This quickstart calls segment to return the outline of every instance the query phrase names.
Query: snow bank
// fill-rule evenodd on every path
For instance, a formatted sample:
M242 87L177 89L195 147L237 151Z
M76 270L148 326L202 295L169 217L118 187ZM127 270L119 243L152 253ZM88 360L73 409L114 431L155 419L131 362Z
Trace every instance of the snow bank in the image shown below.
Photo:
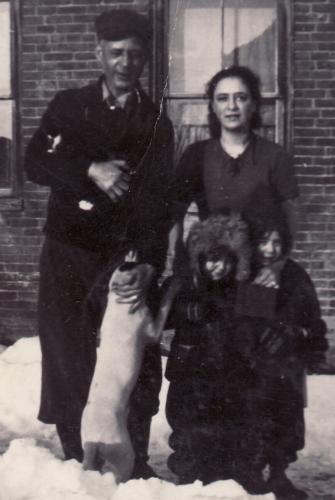
M273 495L255 496L249 496L235 481L220 481L204 487L198 480L192 485L178 486L155 478L147 481L141 480L132 480L117 487L112 474L108 473L102 475L97 472L83 470L80 464L74 460L66 462L56 458L50 451L36 446L34 439L17 439L12 441L8 450L0 459L0 473L1 483L0 500L137 500L141 498L148 500L169 500L173 498L177 500L245 500L261 498L265 500L274 500Z
M305 411L306 435L306 445L302 453L303 456L309 457L322 458L322 462L326 465L332 465L335 471L335 448L334 444L335 428L335 376L325 376L316 375L308 377L308 406Z
M0 459L0 473L1 483L0 500L106 500L110 499L116 488L114 478L111 473L101 475L95 472L84 471L79 463L74 460L66 462L56 458L50 451L36 446L35 439L18 439L11 442L9 449Z
M119 486L112 500L138 500L138 498L142 498L146 500L216 500L252 500L250 499L274 500L274 496L271 494L259 496L255 495L248 495L242 487L232 480L224 481L218 481L204 487L200 481L195 482L191 485L183 485L177 486L171 483L157 479L151 479L146 481L142 480L132 481Z
M54 427L44 425L36 419L40 394L41 382L41 356L38 338L28 339L21 339L12 346L3 351L0 356L0 439L2 440L7 431L18 435L21 437L34 435L44 439L49 439L55 432Z
M0 500L136 500L141 497L147 500L245 500L261 498L265 500L274 500L274 495L250 496L235 481L220 481L204 487L198 480L192 485L177 486L168 481L157 479L130 481L117 487L111 473L102 475L97 472L83 471L81 465L75 461L64 462L59 442L54 427L42 424L36 419L40 394L40 352L37 338L21 340L0 354L0 446L5 450L10 443L9 449L0 457ZM308 395L309 405L306 411L306 446L302 454L307 457L317 457L321 463L335 468L335 449L332 444L335 433L335 377L325 376L308 377ZM164 406L168 385L165 379L161 393L161 409L153 420L150 448L151 462L158 474L165 479L173 479L166 466L166 459L170 451L167 442L170 430L164 415Z

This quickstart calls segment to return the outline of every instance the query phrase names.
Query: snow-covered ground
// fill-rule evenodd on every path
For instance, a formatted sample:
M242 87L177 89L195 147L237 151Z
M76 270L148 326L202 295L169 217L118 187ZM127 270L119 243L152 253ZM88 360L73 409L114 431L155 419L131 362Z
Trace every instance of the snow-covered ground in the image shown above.
M166 459L169 453L167 441L169 428L164 416L164 405L168 384L164 381L161 396L161 410L153 421L150 449L151 455L151 463L162 479L138 480L116 486L112 473L102 475L96 472L83 471L80 464L74 461L64 462L59 442L53 426L44 425L36 420L40 389L40 353L38 339L21 339L21 340L0 354L0 453L0 500L136 500L140 498L148 500L243 500L260 498L270 500L274 498L272 494L261 497L247 495L243 489L233 481L221 481L204 487L200 482L184 486L176 486L173 482L173 476L166 467ZM306 446L297 463L292 468L291 473L297 483L308 491L310 500L335 500L335 377L325 376L313 376L308 378L309 407L306 411Z

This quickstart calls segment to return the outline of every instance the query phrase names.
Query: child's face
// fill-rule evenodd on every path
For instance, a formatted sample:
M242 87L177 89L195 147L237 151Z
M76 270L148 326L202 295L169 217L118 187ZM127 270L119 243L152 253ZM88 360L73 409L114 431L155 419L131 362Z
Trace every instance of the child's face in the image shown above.
M264 237L259 243L257 248L258 252L258 255L260 262L263 266L267 266L272 264L281 258L282 254L282 243L281 238L278 231L272 231L264 236Z
M232 270L233 264L232 260L228 256L217 259L213 259L205 261L205 272L208 278L212 281L218 281L224 278L229 275Z

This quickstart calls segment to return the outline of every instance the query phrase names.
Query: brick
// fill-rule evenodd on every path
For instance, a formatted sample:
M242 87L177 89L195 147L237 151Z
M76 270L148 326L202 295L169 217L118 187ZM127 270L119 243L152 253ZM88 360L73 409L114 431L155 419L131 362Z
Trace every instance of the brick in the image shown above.
M329 33L319 32L311 33L310 40L317 42L334 42L335 40L335 33L334 33L330 31Z
M295 23L294 26L294 28L298 31L306 33L307 32L311 32L315 31L314 25L313 24L299 23Z
M312 24L314 29L313 30L317 27L318 23L314 22L316 21L316 18L318 22L322 21L326 22L329 20L328 15L324 14L322 14L316 17L314 13L308 12L309 13L295 14L294 19L295 22L298 30L300 28L299 24L303 23L303 24L307 23L311 23Z
M310 127L315 127L315 119L309 119L303 118L305 119L299 118L294 118L293 121L294 127L305 127L303 128Z
M308 184L313 185L325 185L333 183L335 183L335 176L327 176L319 177L315 178L314 176L303 175L299 175L298 178L300 183Z
M326 91L323 89L315 89L311 90L303 89L296 89L294 93L294 97L298 99L305 98L310 98L308 99L315 98L321 98L325 97Z
M316 126L319 127L335 127L335 117L332 119L317 119L315 123Z
M329 23L315 23L315 27L317 31L322 32L329 32L334 35L335 31L335 23L327 22Z
M298 14L306 13L311 12L312 6L309 4L304 4L297 2L294 5L294 11L295 15Z
M25 25L25 26L30 25L36 25L43 24L43 16L35 15L29 16L31 15L25 15L24 21Z
M329 69L334 70L335 68L335 63L334 59L332 60L318 60L316 64L317 69L320 70Z
M325 167L319 167L312 165L314 166L304 167L298 166L296 167L296 171L299 175L299 173L311 175L316 176L324 175L326 172L326 171Z
M307 156L299 155L295 154L295 165L302 165L306 167L309 165L314 164L314 163L313 159L309 156Z
M310 43L312 40L312 34L310 33L303 33L295 30L295 41L300 42L305 42Z
M334 50L335 52L335 42L322 42L317 45L317 50L316 55L320 53L320 51L329 51L331 54ZM315 50L315 48L311 50Z
M300 107L294 109L294 116L297 117L316 118L320 117L321 113L318 109L314 109L309 107L308 108Z
M314 146L309 147L307 146L303 147L295 146L294 149L294 153L298 155L302 155L315 156L319 155L321 156L324 152L321 148L313 147Z
M319 129L313 128L309 128L295 127L295 137L299 138L300 137L309 137L328 136L330 135L331 131L327 129L317 128ZM300 145L300 141L301 140L297 141Z
M315 139L316 145L331 146L335 146L335 138L332 138L329 137L325 138L317 138Z
M27 44L36 44L41 43L39 44L44 44L44 49L48 51L48 46L46 45L48 42L48 37L45 35L39 35L35 33L31 34L25 34L23 37L23 46L25 50L27 48Z
M43 16L50 16L57 13L57 7L55 6L50 5L46 5L44 6L40 6L37 8L38 14L42 15Z
M318 88L333 88L334 84L333 80L330 78L328 79L323 80L325 81L318 81L317 84Z
M56 14L55 15L51 15L47 17L45 22L49 25L50 24L56 25L59 23L67 24L72 23L73 23L74 19L73 16L68 15Z
M335 13L335 5L332 3L329 3L325 4L313 4L312 7L312 11L315 13L331 13L331 12Z
M54 25L39 25L41 26L37 26L36 31L38 33L51 33L55 32L56 29Z
M72 53L58 52L54 52L52 53L44 54L44 61L67 61L72 60L73 56Z
M322 114L322 118L323 117L335 118L335 110L333 109L322 109L321 116Z
M22 13L23 17L29 16L33 16L36 15L36 8L34 6L24 5L22 7L21 5Z
M67 5L61 6L57 9L59 13L70 15L71 14L77 14L76 18L82 14L83 14L83 10L85 10L85 2L81 2L83 6L77 6L73 5L69 6Z
M83 23L73 23L69 24L61 24L57 25L57 33L68 33L66 32L72 33L76 33L74 32L80 33L84 32L87 30L87 26Z

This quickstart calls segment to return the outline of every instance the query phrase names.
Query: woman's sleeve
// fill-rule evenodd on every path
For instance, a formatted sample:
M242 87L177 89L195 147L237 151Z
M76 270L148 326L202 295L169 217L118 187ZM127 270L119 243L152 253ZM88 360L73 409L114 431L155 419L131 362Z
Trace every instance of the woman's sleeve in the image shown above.
M278 148L275 154L274 160L270 174L270 178L272 186L275 191L278 201L283 202L297 198L299 196L299 192L297 180L294 171L293 157L286 152L283 148Z

